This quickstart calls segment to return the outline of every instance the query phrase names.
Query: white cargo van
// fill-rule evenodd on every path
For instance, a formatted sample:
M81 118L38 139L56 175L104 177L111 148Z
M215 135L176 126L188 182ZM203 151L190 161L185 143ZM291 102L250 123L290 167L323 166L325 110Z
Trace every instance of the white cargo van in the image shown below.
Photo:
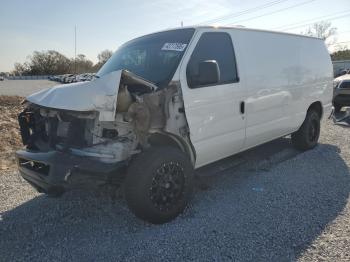
M136 216L153 223L164 223L176 217L187 205L193 186L193 169L197 168L271 140L291 134L293 145L302 151L315 147L319 138L321 117L331 108L333 71L329 54L321 39L297 35L242 28L210 27L194 27L164 31L134 39L121 46L100 70L93 81L58 86L33 94L26 99L26 108L19 116L22 139L26 148L17 152L20 174L40 192L55 196L75 187L110 184L123 186L127 203Z

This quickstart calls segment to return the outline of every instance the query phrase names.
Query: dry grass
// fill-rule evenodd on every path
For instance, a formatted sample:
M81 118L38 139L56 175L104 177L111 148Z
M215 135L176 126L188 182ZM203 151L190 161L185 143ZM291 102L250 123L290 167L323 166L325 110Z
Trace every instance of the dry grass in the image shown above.
M22 147L22 145L17 118L18 113L23 109L20 103L24 98L17 96L0 96L0 170L10 170L16 168L16 160L14 152L18 149Z

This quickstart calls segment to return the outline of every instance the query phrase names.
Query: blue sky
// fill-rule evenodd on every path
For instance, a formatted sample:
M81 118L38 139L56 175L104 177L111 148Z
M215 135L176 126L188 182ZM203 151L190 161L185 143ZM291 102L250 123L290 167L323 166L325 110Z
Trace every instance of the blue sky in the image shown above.
M98 53L102 50L107 49L115 50L124 42L138 36L156 31L180 26L182 20L185 26L187 26L200 23L239 12L269 3L274 0L248 0L244 1L232 0L157 0L153 1L121 0L102 0L98 1L84 0L63 0L59 1L49 0L1 0L0 11L0 71L12 71L14 62L24 62L27 56L36 50L56 50L69 57L74 57L74 26L77 25L77 52L84 54L96 63ZM238 24L253 28L272 29L281 28L285 25L299 26L298 22L303 24L328 18L338 18L331 21L333 26L337 27L339 33L337 38L340 43L350 41L350 0L280 0L278 4L239 16L220 19L216 25ZM294 28L288 31L298 33L306 29L307 25L303 27ZM350 46L350 42L341 44ZM321 19L311 19L321 17Z

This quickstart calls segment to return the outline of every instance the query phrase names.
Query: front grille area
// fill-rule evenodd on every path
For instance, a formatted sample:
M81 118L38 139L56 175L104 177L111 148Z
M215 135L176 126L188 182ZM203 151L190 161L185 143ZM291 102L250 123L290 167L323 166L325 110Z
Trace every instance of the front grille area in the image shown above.
M82 119L66 114L62 112L58 114L60 116L42 116L39 110L25 111L19 114L18 119L23 143L29 150L46 151L50 149L55 149L57 144L62 144L67 147L83 147L89 145L93 135L84 133L87 125L94 121L90 119Z
M49 174L50 166L42 163L30 160L20 158L18 161L20 166L28 169L38 173L46 176Z

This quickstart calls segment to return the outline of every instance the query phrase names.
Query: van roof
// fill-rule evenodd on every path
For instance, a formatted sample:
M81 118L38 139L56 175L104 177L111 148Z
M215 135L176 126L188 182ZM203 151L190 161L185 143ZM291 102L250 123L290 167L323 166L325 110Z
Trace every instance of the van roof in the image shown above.
M323 39L318 37L304 35L300 34L284 32L279 31L267 30L263 29L249 28L242 26L217 26L207 25L204 25L200 26L189 26L181 27L171 28L164 30L159 31L157 32L162 32L174 30L185 29L193 28L194 29L232 29L239 30L252 31L265 32L278 34L282 34L295 36L309 38L321 40L323 41Z

